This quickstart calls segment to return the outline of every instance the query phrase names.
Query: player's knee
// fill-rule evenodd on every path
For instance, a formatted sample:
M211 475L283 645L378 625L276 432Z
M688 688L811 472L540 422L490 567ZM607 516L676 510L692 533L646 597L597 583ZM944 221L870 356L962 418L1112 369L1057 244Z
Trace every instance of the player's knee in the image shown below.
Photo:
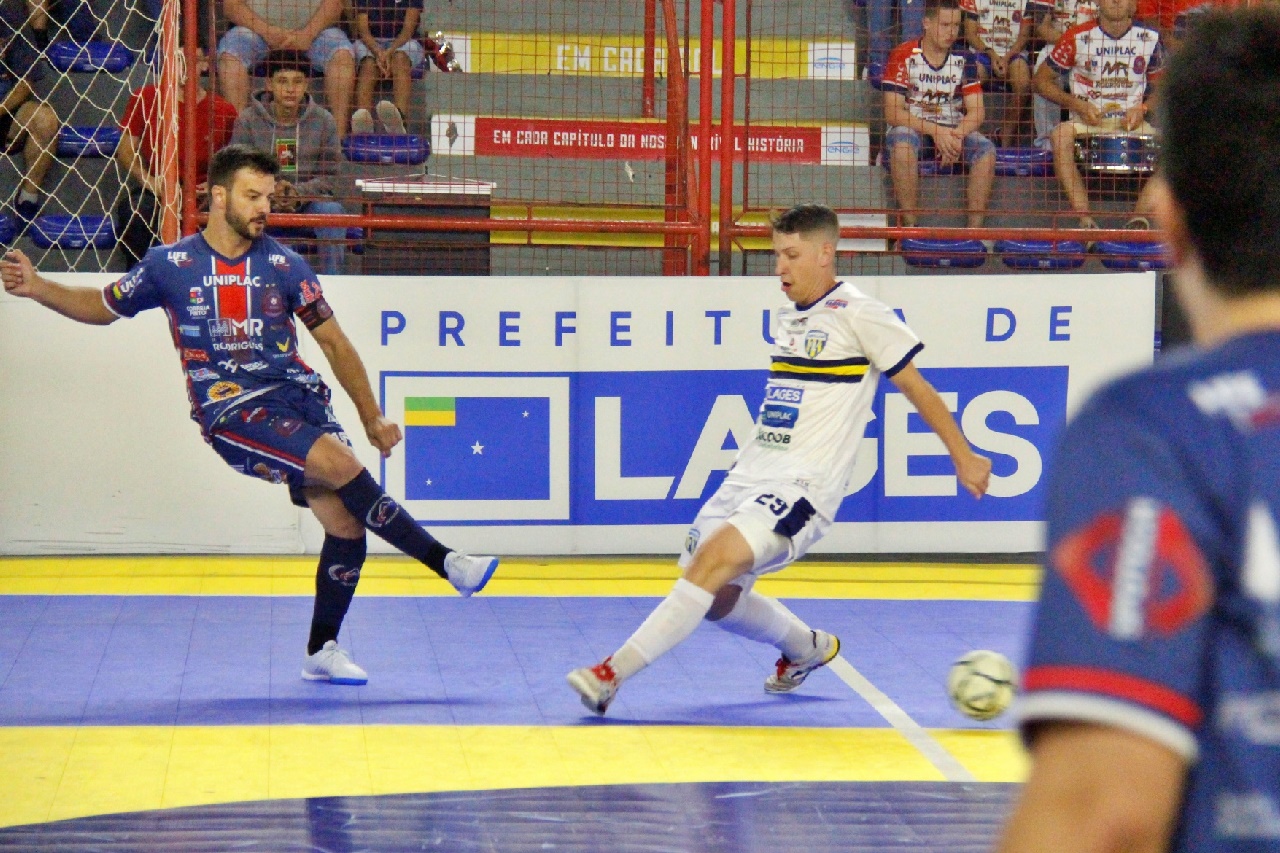
M363 466L350 448L331 435L323 435L313 446L307 456L306 463L306 475L308 479L330 489L337 489L354 479L363 470Z
M705 617L706 621L718 621L729 615L736 606L742 594L742 590L739 586L731 584L720 589L717 593L710 609Z

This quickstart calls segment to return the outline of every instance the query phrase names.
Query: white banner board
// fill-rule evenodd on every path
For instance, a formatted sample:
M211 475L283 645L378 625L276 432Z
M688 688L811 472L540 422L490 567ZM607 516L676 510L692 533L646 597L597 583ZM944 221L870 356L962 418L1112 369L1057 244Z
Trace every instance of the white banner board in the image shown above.
M414 516L455 547L501 554L676 553L700 504L717 486L749 432L764 392L772 313L784 300L774 279L329 277L322 280L335 314L360 353L385 412L405 427L406 441L385 461L363 440L354 410L335 386L335 408L369 469ZM881 387L849 495L818 552L1008 552L1038 550L1045 461L1066 418L1099 382L1152 359L1156 291L1153 273L1127 275L908 276L859 278L855 285L897 309L927 345L915 362L953 408L970 441L995 460L991 494L978 503L959 491L941 444L887 381ZM102 329L77 325L24 300L0 295L0 552L292 552L317 549L321 534L313 519L291 507L282 488L236 474L205 447L188 412L179 364L158 311ZM329 378L324 358L303 331L302 355ZM110 277L67 275L62 280L101 285Z

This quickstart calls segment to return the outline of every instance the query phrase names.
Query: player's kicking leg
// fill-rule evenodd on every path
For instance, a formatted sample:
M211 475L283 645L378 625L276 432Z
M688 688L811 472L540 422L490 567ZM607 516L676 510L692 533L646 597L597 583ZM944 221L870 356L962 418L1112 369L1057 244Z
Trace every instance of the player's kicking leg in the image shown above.
M809 673L832 660L839 651L839 641L827 632L814 631L774 600L750 591L754 571L777 570L816 538L808 524L813 511L806 500L798 509L789 501L755 491L747 493L731 488L711 499L695 523L694 530L707 532L705 538L696 537L682 578L639 628L614 654L595 666L574 670L566 678L588 709L604 714L621 684L687 638L704 618L715 622L733 633L777 647L783 653L776 672L766 680L766 691L784 693L799 686ZM799 551L794 550L793 536L799 533L805 541ZM742 501L726 520L724 510Z

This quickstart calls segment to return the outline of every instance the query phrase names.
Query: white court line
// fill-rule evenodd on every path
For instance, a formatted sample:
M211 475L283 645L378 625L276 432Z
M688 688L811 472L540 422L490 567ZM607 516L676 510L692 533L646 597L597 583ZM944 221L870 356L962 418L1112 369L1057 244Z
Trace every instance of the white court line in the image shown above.
M966 768L886 694L854 668L842 655L838 655L827 665L835 674L861 697L930 762L949 782L976 782L972 773Z

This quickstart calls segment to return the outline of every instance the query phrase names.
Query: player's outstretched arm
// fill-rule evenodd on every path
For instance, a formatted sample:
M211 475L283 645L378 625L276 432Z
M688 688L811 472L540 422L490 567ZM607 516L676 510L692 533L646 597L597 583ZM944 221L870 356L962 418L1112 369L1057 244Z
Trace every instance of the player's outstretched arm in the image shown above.
M924 420L943 442L949 453L962 486L976 498L981 498L988 489L991 466L990 459L974 452L948 408L931 384L923 377L913 363L909 363L890 378L896 386L915 407Z
M1031 751L1032 764L1030 775L996 849L1000 853L1073 853L1084 850L1099 853L1162 853L1168 849L1182 797L1187 762L1167 747L1147 738L1118 728L1084 723L1045 723L1037 732Z
M331 317L320 324L309 330L323 351L337 379L356 407L369 440L386 458L402 439L400 426L384 417L371 388L366 370L360 357L354 346L338 324L336 317Z
M101 291L95 288L66 286L45 278L36 272L27 256L20 250L15 249L7 252L0 262L0 276L6 292L12 295L31 299L66 317L83 323L95 325L108 325L118 318L104 304Z

